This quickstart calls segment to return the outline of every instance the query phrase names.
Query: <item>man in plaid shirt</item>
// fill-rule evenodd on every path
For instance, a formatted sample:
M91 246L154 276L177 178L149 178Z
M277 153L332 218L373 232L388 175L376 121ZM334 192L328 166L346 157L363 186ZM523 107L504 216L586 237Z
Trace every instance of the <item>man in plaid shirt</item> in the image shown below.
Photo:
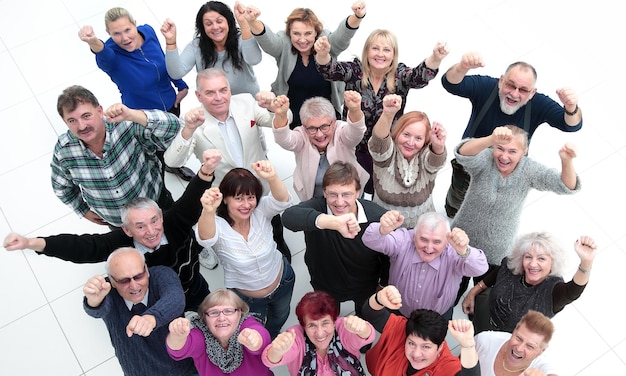
M130 109L122 104L115 104L104 111L94 94L80 86L71 86L63 91L57 101L57 110L70 130L58 138L51 164L53 189L58 198L78 214L95 223L115 227L121 227L120 208L136 197L148 197L157 202L161 208L168 209L173 202L170 192L164 187L160 163L154 153L166 150L180 129L179 119L173 115L159 110L140 110Z

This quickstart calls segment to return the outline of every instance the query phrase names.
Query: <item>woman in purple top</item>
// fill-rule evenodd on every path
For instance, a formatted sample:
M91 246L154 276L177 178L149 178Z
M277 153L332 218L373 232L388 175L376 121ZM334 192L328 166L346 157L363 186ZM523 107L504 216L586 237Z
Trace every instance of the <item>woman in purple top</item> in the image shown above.
M213 375L270 375L274 374L261 362L261 352L271 341L269 333L257 319L249 313L249 309L246 303L233 292L227 289L218 289L209 294L200 305L197 315L193 315L190 321L186 318L179 318L172 321L169 326L169 334L166 340L167 350L173 359L178 360L190 357L192 358L200 376Z
M315 291L305 294L296 307L296 315L300 324L293 326L286 331L278 335L274 341L263 351L262 359L264 364L270 367L286 364L291 375L307 375L330 376L349 374L350 375L366 375L360 361L360 348L373 342L375 336L375 332L371 324L356 316L351 316L338 318L339 307L335 300L327 293L322 291Z

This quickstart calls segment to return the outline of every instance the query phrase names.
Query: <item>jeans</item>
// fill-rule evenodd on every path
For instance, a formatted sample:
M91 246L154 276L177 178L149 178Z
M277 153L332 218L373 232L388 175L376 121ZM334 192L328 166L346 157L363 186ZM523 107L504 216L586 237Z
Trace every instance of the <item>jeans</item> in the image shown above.
M290 304L295 283L295 274L290 264L283 255L283 271L281 279L278 286L275 291L263 298L253 298L242 294L236 289L232 289L238 296L248 304L251 313L256 313L264 323L272 339L276 338L290 314Z

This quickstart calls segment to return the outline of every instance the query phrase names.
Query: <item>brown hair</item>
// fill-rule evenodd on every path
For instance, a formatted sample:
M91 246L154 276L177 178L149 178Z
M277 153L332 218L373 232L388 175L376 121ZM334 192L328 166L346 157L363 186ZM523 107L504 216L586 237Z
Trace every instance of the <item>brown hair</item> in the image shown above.
M529 310L520 320L517 324L515 329L519 328L522 324L530 331L536 334L543 336L544 340L544 348L546 348L551 339L554 332L554 326L550 319L543 314L537 311Z
M350 163L345 162L341 161L336 162L332 163L323 176L322 185L324 189L328 186L333 184L346 185L350 184L354 181L356 190L361 190L361 185L357 169Z
M286 31L287 36L291 37L291 27L294 22L299 21L303 23L307 24L313 27L316 33L316 39L320 36L323 30L323 24L312 10L308 8L296 8L290 14L285 22L286 26L285 33ZM294 54L297 54L298 52L293 45L291 49ZM312 51L314 48L312 45Z
M426 129L424 146L422 147L425 148L430 145L430 139L431 125L428 117L425 113L418 111L412 111L406 113L399 118L396 122L391 132L391 137L395 142L398 136L408 125L419 122L424 122Z

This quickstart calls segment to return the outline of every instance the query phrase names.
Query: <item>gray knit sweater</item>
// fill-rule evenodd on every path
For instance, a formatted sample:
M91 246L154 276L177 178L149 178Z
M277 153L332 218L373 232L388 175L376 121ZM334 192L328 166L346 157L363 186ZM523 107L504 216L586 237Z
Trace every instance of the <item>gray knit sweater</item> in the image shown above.
M466 232L473 246L481 249L485 252L489 264L499 265L502 258L506 256L512 246L519 227L521 214L528 192L532 189L543 191L551 191L560 195L577 193L581 187L578 175L575 189L571 190L562 183L560 171L549 168L527 157L522 157L514 171L508 177L503 177L494 163L492 148L488 148L473 156L463 156L458 153L458 149L466 141L462 141L455 149L455 156L458 162L462 164L471 177L470 184L463 202L452 223L452 227L458 227Z

